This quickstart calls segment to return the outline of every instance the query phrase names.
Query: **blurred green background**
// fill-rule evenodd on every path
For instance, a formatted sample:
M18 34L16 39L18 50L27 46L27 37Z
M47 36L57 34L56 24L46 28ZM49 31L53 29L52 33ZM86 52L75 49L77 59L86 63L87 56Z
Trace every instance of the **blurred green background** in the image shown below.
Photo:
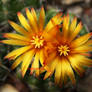
M44 6L46 14L46 23L48 22L50 18L56 14L58 12L69 13L72 19L75 15L76 16L78 17L78 21L82 21L84 25L84 26L80 34L81 35L85 34L92 31L92 0L0 0L0 40L4 39L2 36L3 33L8 32L14 32L14 31L10 25L8 24L8 20L10 20L14 21L18 23L17 14L18 11L21 11L25 16L25 8L35 8L37 12L39 11L42 5ZM4 56L11 51L17 47L12 46L3 44L0 43L0 92L92 92L92 68L88 68L83 76L83 77L80 78L80 77L76 75L77 82L75 86L74 84L73 87L70 82L66 85L61 88L55 85L54 82L54 78L52 77L46 80L42 80L43 75L39 76L41 77L39 78L34 77L34 75L30 76L28 72L24 78L21 77L20 69L19 67L12 71L10 68L11 65L13 61L4 60Z

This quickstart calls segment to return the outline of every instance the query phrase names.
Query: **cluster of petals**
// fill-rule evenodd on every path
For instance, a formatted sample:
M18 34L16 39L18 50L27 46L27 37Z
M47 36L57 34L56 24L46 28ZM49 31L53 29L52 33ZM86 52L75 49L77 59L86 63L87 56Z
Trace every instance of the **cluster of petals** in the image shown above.
M3 37L8 38L0 42L11 45L15 45L20 46L20 47L16 49L9 53L4 57L10 60L14 60L16 61L12 64L11 68L14 69L21 63L21 67L22 75L23 77L25 75L30 65L30 74L33 74L35 71L36 76L45 71L46 71L44 78L45 79L53 75L54 73L55 79L55 83L60 85L67 82L68 78L68 76L74 85L75 81L75 78L74 71L78 73L81 76L84 71L84 66L92 66L92 60L88 58L90 56L89 52L92 51L92 40L90 39L92 35L92 33L84 34L86 35L80 36L78 35L82 29L82 22L79 23L78 24L76 16L75 18L71 20L70 16L68 14L64 16L62 16L62 13L59 13L52 17L45 27L45 12L43 6L40 11L39 17L38 19L35 11L32 7L31 11L31 13L29 9L26 9L27 20L22 13L18 12L18 18L20 22L21 26L12 21L9 21L9 23L16 31L16 33L5 33L4 32Z

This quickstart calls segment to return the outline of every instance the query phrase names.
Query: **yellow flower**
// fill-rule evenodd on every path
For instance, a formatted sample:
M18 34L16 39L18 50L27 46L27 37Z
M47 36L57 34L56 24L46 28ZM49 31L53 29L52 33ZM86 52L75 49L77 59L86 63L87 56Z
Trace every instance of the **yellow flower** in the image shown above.
M29 9L26 9L26 13L28 20L26 20L26 19L19 11L18 14L18 18L20 22L23 27L22 27L15 23L11 21L9 21L10 25L19 33L5 33L3 36L6 38L8 38L8 40L2 40L1 42L6 44L15 45L21 46L21 47L11 52L6 56L4 57L7 58L10 60L15 60L15 61L12 66L11 68L13 69L17 67L21 62L22 64L21 66L22 76L24 76L30 64L32 64L31 67L31 74L37 70L36 75L39 75L39 60L42 66L43 64L43 63L46 58L45 55L46 57L46 52L47 48L49 48L51 46L49 42L52 41L53 37L57 34L58 31L57 30L59 29L59 25L62 21L61 15L63 14L59 13L55 16L51 18L51 19L48 23L44 29L45 17L45 12L43 7L42 7L40 12L39 19L37 19L37 16L35 10L32 8L30 13Z
M82 26L81 21L78 25L77 22L77 18L74 18L71 22L69 15L65 16L64 17L64 18L62 26L62 32L58 32L58 35L52 40L56 41L53 43L53 49L50 49L53 51L49 54L48 58L49 57L45 63L46 64L45 66L41 68L41 72L47 71L44 77L44 79L48 78L49 77L55 72L55 83L58 84L62 85L62 83L66 83L68 78L67 78L68 76L71 80L73 84L75 84L75 80L74 71L78 73L81 76L84 71L83 66L92 66L92 60L87 58L87 56L91 56L90 55L88 52L92 51L92 46L91 48L92 42L92 40L88 39L92 36L92 33L89 33L82 36L78 37L78 35L82 28Z

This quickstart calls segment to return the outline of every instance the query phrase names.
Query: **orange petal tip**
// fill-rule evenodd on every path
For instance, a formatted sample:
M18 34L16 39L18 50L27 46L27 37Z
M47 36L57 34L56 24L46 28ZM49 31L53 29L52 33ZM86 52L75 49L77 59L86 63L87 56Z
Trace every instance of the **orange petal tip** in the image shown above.
M17 15L20 16L21 14L21 12L17 12Z
M25 8L26 13L28 10L28 8Z
M8 24L9 23L12 21L8 20Z
M82 26L82 23L81 20L79 24Z
M67 13L67 17L69 17L69 13Z
M6 33L3 33L2 36L5 37L6 37Z
M7 56L5 56L4 59L7 59Z
M34 11L34 8L31 8L31 11Z
M23 78L25 75L21 69L21 74Z
M62 16L62 12L58 13L55 15L59 17Z
M77 20L77 17L75 15L74 20Z
M42 4L41 9L44 9L44 6Z
M3 41L0 41L0 43L3 43Z
M92 32L88 33L92 36Z

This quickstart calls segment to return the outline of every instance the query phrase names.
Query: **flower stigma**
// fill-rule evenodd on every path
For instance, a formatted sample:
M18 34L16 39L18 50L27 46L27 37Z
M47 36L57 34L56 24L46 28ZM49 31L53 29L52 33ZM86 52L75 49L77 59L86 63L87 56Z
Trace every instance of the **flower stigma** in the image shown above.
M44 40L42 36L40 36L37 35L32 37L33 39L31 41L31 42L35 47L36 48L41 48L43 46L44 42Z
M69 51L70 51L68 46L66 45L61 45L59 46L58 47L58 51L61 57L61 55L67 56Z

